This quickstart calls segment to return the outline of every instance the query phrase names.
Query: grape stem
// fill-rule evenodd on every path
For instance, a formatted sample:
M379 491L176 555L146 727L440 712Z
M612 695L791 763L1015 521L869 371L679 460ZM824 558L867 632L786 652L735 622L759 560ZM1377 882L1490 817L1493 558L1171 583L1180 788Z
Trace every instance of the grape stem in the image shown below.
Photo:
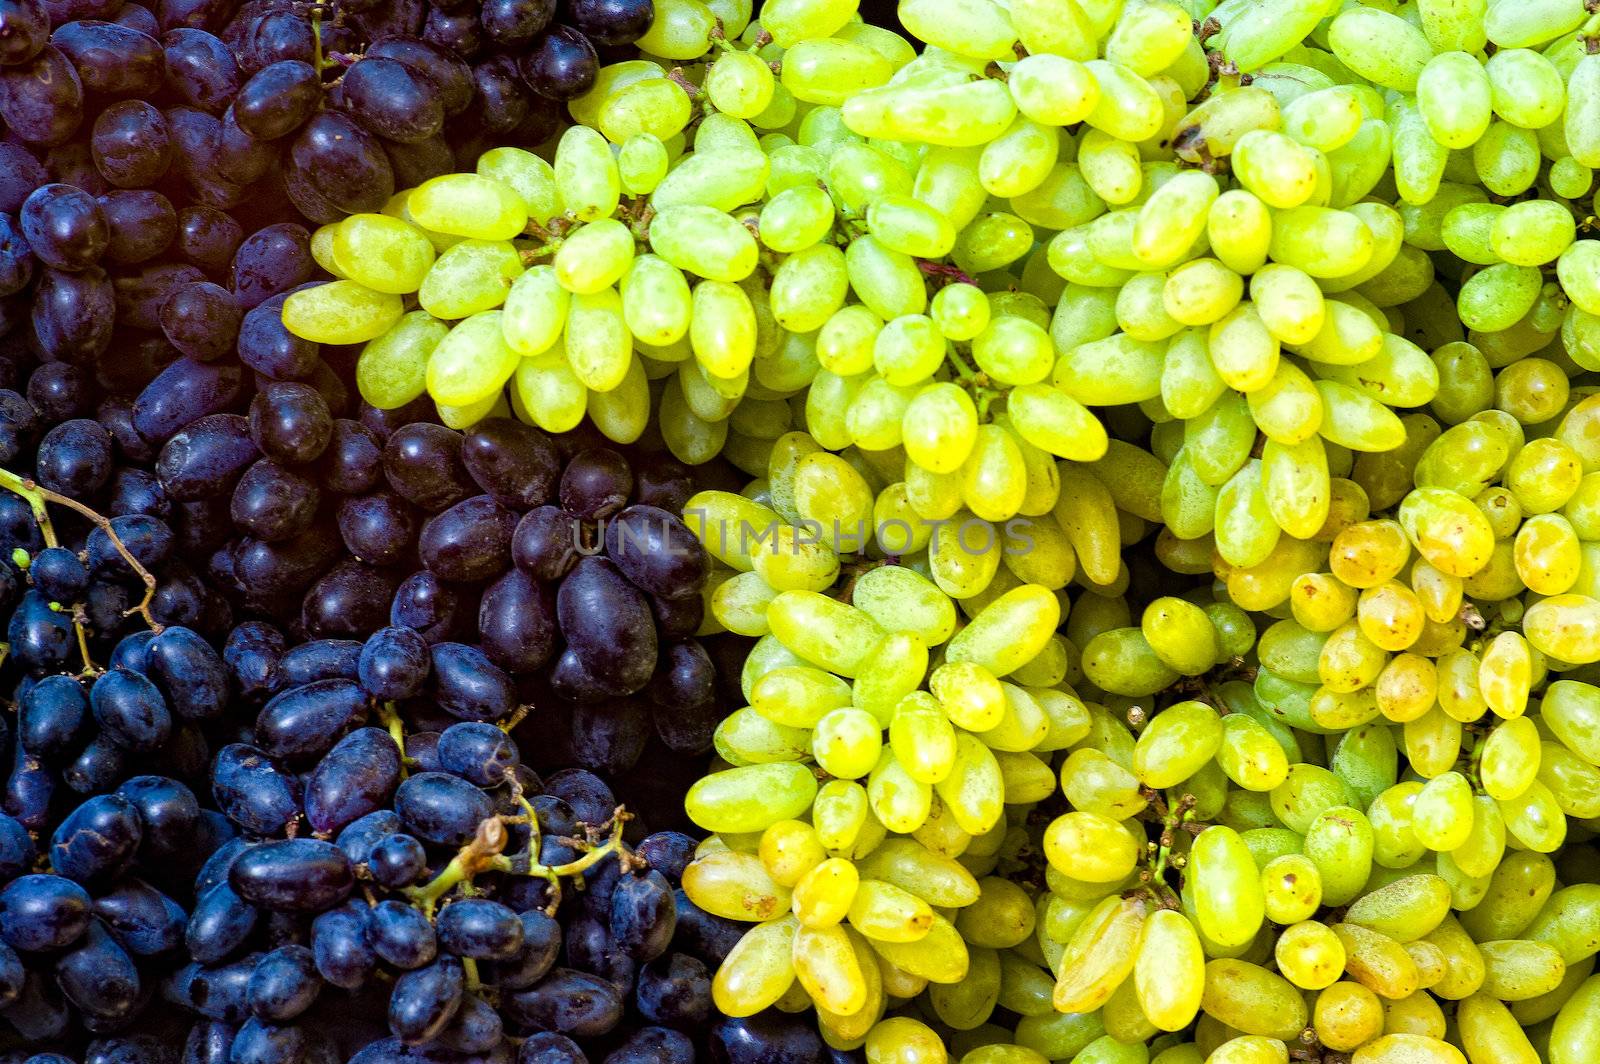
M43 487L31 478L23 477L0 467L0 486L23 498L30 506L46 547L58 547L59 542L48 511L48 502L62 505L82 515L104 532L118 553L143 582L145 591L141 601L123 612L123 617L138 613L153 632L160 633L164 627L154 619L149 608L157 586L156 579L134 556L114 529L110 520L78 501ZM77 640L84 663L83 676L97 675L100 671L89 655L82 607L74 606L71 614Z
M405 737L403 724L393 703L387 701L378 703L377 716L395 744L400 755L400 769L402 780L408 776L408 767L416 764L415 759L405 756Z

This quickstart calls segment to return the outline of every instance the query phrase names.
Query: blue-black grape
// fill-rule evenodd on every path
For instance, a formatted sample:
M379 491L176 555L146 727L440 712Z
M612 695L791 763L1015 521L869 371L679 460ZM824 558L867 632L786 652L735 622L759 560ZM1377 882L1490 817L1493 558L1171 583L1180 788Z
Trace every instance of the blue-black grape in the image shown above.
M12 65L26 62L38 53L48 41L50 29L49 14L38 0L3 0L0 4L0 63Z
M291 839L263 843L240 854L229 869L229 883L244 901L272 911L315 913L325 910L342 901L353 890L354 880L350 862L334 844L315 839Z
M378 486L383 477L383 446L372 431L358 422L335 417L330 440L320 463L320 474L324 486L338 495L362 495Z
M438 954L438 938L433 924L421 911L403 902L386 900L373 907L367 918L367 935L374 952L383 960L397 968L408 971L430 964Z
M439 736L437 755L443 770L483 787L494 787L505 781L508 775L520 762L520 755L515 744L506 733L494 725L480 722L460 722L445 729Z
M77 941L91 924L92 913L90 895L79 884L59 875L35 874L21 876L0 889L0 939L14 949L31 952L63 949Z
M190 205L179 210L175 250L180 258L214 276L225 275L245 235L244 229L232 216L222 211L202 205Z
M465 11L450 11L434 6L427 12L421 34L423 40L469 61L477 57L483 47L483 35L475 12Z
M187 860L195 851L197 837L202 831L203 816L197 798L189 787L178 780L156 775L140 775L123 782L115 793L135 806L143 829L139 853L141 864L157 870L167 863Z
M123 549L148 570L161 567L171 555L175 541L170 526L158 518L141 514L129 514L112 518L110 524ZM85 545L86 562L93 576L119 579L133 578L134 573L106 530L97 526L90 534Z
M712 1025L709 1038L711 1060L716 1064L811 1064L825 1059L825 1047L814 1023L806 1017L769 1009L750 1017L720 1018Z
M303 226L295 223L279 223L261 229L245 238L238 246L232 261L231 287L242 308L248 311L272 296L292 289L311 278L315 265L310 253L309 234Z
M710 1017L712 1005L710 972L705 963L690 955L674 952L660 957L641 968L638 976L635 1001L640 1014L650 1022L683 1030L697 1030Z
M331 679L318 681L287 690L275 696L263 707L255 726L256 744L272 758L301 758L320 755L332 747L341 735L364 720L367 707L366 695L356 683L347 679Z
M559 580L569 573L578 560L580 543L581 527L577 520L557 506L543 505L528 511L520 520L513 534L511 546L512 559L516 566L536 580L547 582Z
M249 78L240 89L233 105L234 120L240 130L259 140L268 141L288 135L308 119L321 99L321 83L317 72L309 63L296 59L286 59L263 67Z
M117 795L100 795L87 800L63 820L52 837L49 853L51 865L59 875L83 884L110 879L126 870L138 849L142 828L137 809L127 799Z
M241 319L236 345L237 355L243 364L269 380L284 381L306 378L314 372L319 356L319 345L290 333L282 324L281 314L284 295L269 297L245 313Z
M447 847L459 846L475 835L481 822L493 813L493 802L481 789L455 776L440 772L423 772L411 776L399 785L394 796L394 807L406 831L426 843Z
M299 811L298 786L293 777L279 771L264 752L244 744L231 744L220 749L212 768L212 790L219 809L234 823L252 834L268 836L279 833Z
M514 568L486 588L480 601L478 616L478 631L483 652L497 665L513 673L530 673L546 664L554 654L558 641L555 596L549 587L536 581L525 572Z
M357 667L360 683L367 692L379 700L403 700L422 693L431 669L431 657L425 639L412 628L392 626L377 631L361 645Z
M322 985L312 950L302 945L290 944L271 951L259 960L251 974L246 991L248 1006L255 1017L267 1023L284 1023L303 1013L314 1003Z
M365 565L353 559L345 559L324 573L306 592L302 603L301 623L307 634L316 637L356 637L371 631L383 623L398 581L395 572Z
M94 124L90 144L95 166L108 183L119 188L132 189L148 186L166 173L173 160L173 146L165 117L154 106L139 100L125 100L112 105L99 115Z
M122 880L94 899L94 913L110 934L127 952L136 956L157 956L170 953L184 943L187 914L178 903L153 886L139 879L130 877Z
M612 893L610 912L610 929L618 947L641 961L650 961L664 953L671 942L676 924L676 913L672 887L660 872L653 870L641 876L627 875L621 877Z
M494 721L508 715L516 705L516 693L510 677L477 648L463 644L445 642L432 645L432 695L440 709L462 720Z
M379 840L373 847L365 863L374 881L387 889L398 890L416 883L421 879L427 867L427 855L425 849L418 840L407 834L397 833Z
M36 260L17 220L9 214L0 214L0 294L11 295L23 290L33 278L36 267Z
M651 0L568 0L565 6L566 16L575 28L596 44L615 46L634 42L649 30L654 20L654 7Z
M315 36L307 20L288 11L274 11L251 19L233 41L242 69L251 74L274 62L286 59L301 59L309 62L315 54Z
M256 181L268 173L277 165L279 158L278 146L274 142L255 138L240 128L236 120L234 107L230 106L224 113L219 124L217 136L217 153L215 163L218 174L227 180L246 185Z
M460 452L462 463L478 487L504 505L525 511L544 504L552 498L561 472L559 453L547 435L536 429L509 418L491 418L477 423L464 433Z
M504 1045L503 1039L504 1031L503 1023L497 1011L483 999L471 993L462 995L461 1003L453 1020L436 1038L436 1044L446 1049L462 1054L484 1054Z
M35 255L47 266L63 270L78 270L93 265L105 252L110 236L105 214L93 196L74 186L56 183L44 185L27 198L22 207L20 217L22 231Z
M182 358L172 363L144 388L135 402L133 410L134 427L149 441L170 440L177 433L210 415L222 414L234 405L241 390L242 374L237 366ZM232 422L215 422L219 425Z
M341 830L335 840L336 844L346 855L353 866L365 863L374 847L383 840L401 831L400 817L392 809L384 808L361 817Z
M653 505L636 505L627 507L606 523L606 554L632 583L651 595L669 599L699 597L710 567L706 553L695 536L676 515Z
M51 762L58 762L78 747L89 722L88 705L81 686L76 679L63 675L45 677L20 699L17 722L18 740L29 753Z
M433 572L423 571L411 575L401 582L392 601L389 620L392 625L407 627L415 630L431 644L451 639L462 618L463 606L459 592L442 581Z
M247 993L249 977L259 957L248 955L237 960L213 967L199 967L179 973L180 985L187 990L185 1003L200 1015L236 1026L248 1017ZM187 981L180 978L185 974L189 975Z
M516 958L523 945L523 925L516 912L501 903L487 899L465 898L444 907L436 916L437 932L440 943L448 952L478 960L507 961Z
M49 601L37 591L29 589L12 614L7 629L7 641L10 647L9 656L27 669L39 672L56 669L65 663L73 651L73 635L70 614L51 609Z
M502 54L492 56L476 64L472 70L478 95L474 117L485 133L491 135L504 135L515 129L528 117L538 98L528 88L519 73L516 60L512 55Z
M0 814L0 878L8 882L31 869L36 853L36 848L32 837L25 826L15 818L6 814Z
M594 557L582 558L563 582L557 597L558 619L569 648L589 675L615 693L632 693L644 687L654 669L657 655L657 635L647 599L608 561Z
M304 805L307 820L316 832L335 833L359 818L381 809L389 801L401 779L400 754L387 732L372 728L361 728L342 738L317 765L306 785Z
M127 1021L140 1004L142 988L138 969L131 957L101 925L91 922L81 944L56 962L55 970L57 983L66 997L90 1020L111 1024Z
M397 979L389 997L388 1014L390 1029L405 1043L418 1044L432 1040L444 1031L460 1006L466 980L460 961L451 957L443 957L425 967L407 972Z
M318 915L312 925L312 947L318 973L330 984L348 990L360 988L377 968L377 958L366 937L367 907L363 902Z
M305 1029L297 1025L276 1025L265 1022L257 1016L251 1016L240 1027L230 1047L229 1056L230 1064L290 1064L308 1059L310 1054L309 1036ZM246 993L247 1004L249 990L247 984Z
M109 734L103 733L92 738L72 760L61 769L61 781L82 796L102 794L111 790L127 774L130 752L123 746L114 741Z
M172 724L171 712L159 689L146 676L124 669L112 669L97 680L90 691L90 704L95 719L104 733L118 745L130 751L147 753L157 750L170 735Z
M291 161L309 180L314 189L339 209L354 213L380 211L394 192L393 171L377 139L351 118L336 111L320 111L307 121L295 138L290 150Z
M341 679L356 680L359 675L358 664L362 643L352 640L323 639L305 642L288 649L278 661L280 690L326 679Z
M346 548L355 559L374 565L388 565L402 560L413 546L417 525L410 506L393 493L379 491L368 495L349 497L340 500L337 511L337 523Z
M189 628L176 626L167 628L155 637L148 650L152 678L166 694L175 713L180 717L191 720L210 719L220 715L226 706L228 695L227 671L222 659L206 640Z
M689 1037L680 1031L662 1027L645 1027L633 1033L615 1050L605 1057L605 1064L692 1064L695 1060L694 1044Z
M281 631L268 623L257 621L245 621L230 632L223 653L223 659L234 688L241 697L256 701L279 689L278 664L285 651L286 640Z
M461 58L427 41L407 36L387 36L373 41L364 54L368 58L391 58L422 74L438 87L446 115L451 116L461 112L473 102L474 92L470 68Z
M614 985L601 977L572 969L558 968L551 972L544 981L534 987L507 995L503 1000L502 1009L511 1019L526 1026L582 1038L598 1037L610 1031L622 1019L623 1003Z
M190 957L202 964L215 964L225 959L243 946L257 926L260 916L259 910L243 901L226 882L213 886L199 897L186 925L185 944Z
M517 1064L590 1064L587 1057L577 1043L563 1034L549 1031L539 1031L527 1038L518 1049Z

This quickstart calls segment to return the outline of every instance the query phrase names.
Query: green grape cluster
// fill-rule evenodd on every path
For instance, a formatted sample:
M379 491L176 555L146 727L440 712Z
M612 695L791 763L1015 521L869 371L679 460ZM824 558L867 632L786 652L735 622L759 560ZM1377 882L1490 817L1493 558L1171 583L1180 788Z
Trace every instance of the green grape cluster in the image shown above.
M879 1064L1287 1064L1593 1064L1600 1049L1600 483L1600 194L1600 18L1580 0L1010 0L900 0L901 34L860 22L852 0L770 0L758 13L723 0L661 0L639 57L607 66L546 153L507 148L315 234L313 253L337 281L289 297L285 326L315 341L365 344L357 375L364 398L386 408L429 394L452 426L504 411L555 432L588 418L618 442L653 432L685 463L725 458L752 479L744 491L698 494L683 515L715 560L702 630L754 638L712 770L686 797L688 815L710 834L682 879L693 904L751 927L714 976L714 1002L727 1015L812 1011L827 1042Z

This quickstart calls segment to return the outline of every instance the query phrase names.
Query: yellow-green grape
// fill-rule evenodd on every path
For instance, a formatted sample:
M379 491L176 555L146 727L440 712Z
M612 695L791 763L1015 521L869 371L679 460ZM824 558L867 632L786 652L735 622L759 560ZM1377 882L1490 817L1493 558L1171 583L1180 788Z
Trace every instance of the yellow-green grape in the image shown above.
M888 726L890 745L900 766L913 779L925 784L937 784L949 776L957 755L956 737L953 727L935 699L920 692L901 700Z
M1200 701L1185 701L1172 706L1155 715L1137 741L1134 754L1134 772L1148 786L1155 788L1171 787L1190 777L1216 754L1222 742L1223 728L1215 710Z
M660 209L650 226L650 244L655 253L674 266L710 280L732 282L740 281L754 270L758 254L756 244L748 229L724 212L712 207L696 204L673 204Z
M535 356L551 350L563 333L571 301L569 292L560 285L552 266L537 265L515 277L505 295L501 321L506 344L521 356Z
M851 781L835 779L820 786L812 811L813 821L820 839L830 852L847 851L854 845L867 824L870 814L867 796L864 788Z
M1057 817L1046 830L1044 844L1046 857L1056 869L1073 878L1095 883L1118 882L1131 872L1142 848L1122 823L1099 814L1075 810Z
M1372 829L1365 815L1352 807L1335 806L1320 813L1307 830L1304 845L1305 854L1317 866L1321 880L1324 904L1341 905L1353 900L1366 881L1371 869L1374 841Z
M1136 697L1152 694L1168 686L1179 676L1161 661L1138 628L1126 627L1108 630L1093 637L1083 649L1082 666L1087 677L1103 690Z
M762 832L757 852L768 872L778 884L792 888L813 869L827 859L824 848L810 825L798 820L778 821Z
M1001 684L991 671L976 662L968 661L942 664L930 676L929 687L953 723L964 730L976 732L988 731L999 724L1005 712L1006 696Z
M555 352L522 359L513 376L513 384L518 401L536 425L548 432L567 432L581 421L587 409L588 391L572 372L563 353Z
M1252 857L1237 833L1222 825L1212 825L1196 838L1190 853L1188 873L1193 892L1196 920L1204 937L1224 947L1240 946L1254 938L1265 916L1265 903L1261 878Z
M405 310L398 296L373 290L351 280L339 280L292 292L283 303L282 316L283 326L295 336L318 343L349 344L365 343L383 335L398 322Z
M722 53L707 72L702 87L711 103L718 111L736 118L750 120L761 114L773 101L775 81L771 68L755 53L730 50Z
M772 919L790 907L792 892L771 879L757 854L727 849L699 853L691 864L692 872L686 867L683 878L683 889L706 911L731 919L754 922Z
M1060 621L1060 604L1053 593L1038 585L1023 585L1007 592L984 607L969 625L953 637L945 648L945 661L952 664L975 663L994 676L1004 676L1031 660L1045 647Z
M1308 858L1296 852L1275 857L1262 866L1260 877L1264 911L1267 918L1281 924L1293 924L1310 918L1321 904L1321 882L1318 867Z
M1219 194L1216 179L1201 171L1184 171L1154 190L1141 208L1133 232L1133 252L1147 268L1160 269L1177 263L1203 233ZM1235 263L1223 258L1224 263L1238 271Z
M573 296L568 306L563 337L566 358L578 379L593 391L608 391L620 385L627 372L632 356L632 343L623 315L621 299L615 289L608 288L592 294Z
M617 156L619 180L622 190L631 195L647 195L655 189L667 172L670 160L667 149L661 138L650 132L639 132L631 135L624 141Z
M435 257L433 245L419 228L400 219L380 214L359 214L350 216L333 228L330 253L342 276L376 291L395 294L407 294L419 288Z
M706 776L694 785L685 800L685 808L697 824L710 831L760 831L780 820L791 819L808 809L817 791L816 779L803 766L792 763L773 763L734 768Z
M405 315L383 335L369 342L363 349L356 365L356 382L363 399L379 409L395 409L417 398L425 390L426 368L430 355L449 331L449 327L423 311L414 311Z
M521 235L529 216L529 205L511 186L490 176L457 173L432 178L411 191L406 201L406 208L412 220L425 229L438 233L480 240L503 241ZM604 140L588 130L597 139Z
M1344 949L1338 938L1327 925L1311 921L1303 921L1286 927L1274 947L1274 957L1280 972L1293 984L1303 989L1318 990L1333 984L1343 973L1345 960Z
M1462 774L1452 771L1431 778L1419 793L1412 807L1412 828L1419 842L1431 849L1442 852L1453 850L1465 842L1472 829L1473 821L1471 786Z
M1158 1030L1180 1031L1192 1022L1199 1010L1204 979L1204 956L1200 941L1187 917L1171 909L1159 909L1151 914L1145 924L1132 976L1140 1010Z
M1018 110L1036 122L1057 126L1071 125L1083 120L1094 110L1101 92L1093 73L1074 57L1037 51L1018 62L1011 70L1007 84Z
M1215 627L1202 609L1182 599L1170 597L1153 600L1146 608L1141 621L1141 630L1155 654L1171 668L1184 675L1197 675L1210 669L1216 663L1219 649Z
M1267 261L1272 232L1271 213L1264 203L1247 190L1235 189L1221 193L1212 204L1206 216L1206 234L1214 255L1226 265L1241 275L1253 274Z
M500 311L487 311L473 316L457 324L435 347L427 363L426 378L427 392L441 404L465 406L491 398L499 393L518 366L521 358L504 342Z
M523 205L529 218L543 225L563 210L556 187L554 170L550 163L531 152L519 148L503 147L491 149L479 156L475 169L477 175L497 182L512 190Z

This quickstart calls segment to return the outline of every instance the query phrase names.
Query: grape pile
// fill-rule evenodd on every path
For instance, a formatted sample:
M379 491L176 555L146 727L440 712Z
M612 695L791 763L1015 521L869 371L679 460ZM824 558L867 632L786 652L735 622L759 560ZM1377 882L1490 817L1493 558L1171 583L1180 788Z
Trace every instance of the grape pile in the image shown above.
M723 456L753 481L699 491L682 514L711 557L703 626L750 640L713 739L719 762L684 801L707 838L681 873L687 903L747 929L714 972L715 1060L1128 1064L1589 1062L1600 1052L1600 868L1591 844L1600 821L1600 640L1597 262L1593 168L1600 165L1600 17L1571 0L1515 5L903 0L896 30L862 23L849 0L772 0L751 18L694 0L662 0L639 57L603 66L549 157L502 150L317 232L318 261L336 280L284 302L283 327L313 343L362 344L357 387L379 409L431 399L447 424L510 415L553 431L590 419L611 442L658 441L691 467Z

